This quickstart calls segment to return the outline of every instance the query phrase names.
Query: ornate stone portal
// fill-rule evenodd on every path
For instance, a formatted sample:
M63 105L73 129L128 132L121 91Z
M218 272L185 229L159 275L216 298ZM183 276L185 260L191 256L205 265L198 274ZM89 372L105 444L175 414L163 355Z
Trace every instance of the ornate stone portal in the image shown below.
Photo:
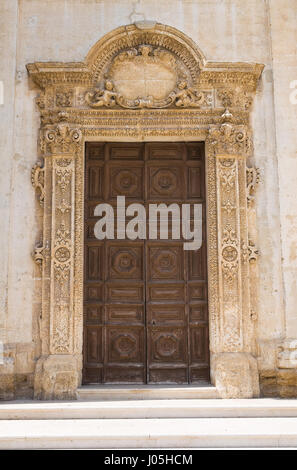
M182 33L171 27L158 24L150 25L145 30L134 25L121 27L104 36L90 51L84 63L36 63L26 65L30 76L41 89L37 102L41 116L41 123L39 147L41 161L33 169L32 180L44 208L43 229L43 244L35 249L35 259L41 265L43 282L42 293L42 317L40 329L42 344L42 355L38 361L35 374L35 397L45 399L75 398L77 387L81 382L83 318L83 220L84 142L91 140L147 141L152 140L192 140L206 141L208 263L210 348L211 354L211 376L222 397L251 397L260 394L256 359L255 326L257 308L255 290L250 277L251 263L255 262L257 250L249 238L248 222L253 203L255 186L258 180L258 171L246 168L246 158L252 154L252 138L249 123L249 111L263 66L258 64L234 63L208 63L196 45Z

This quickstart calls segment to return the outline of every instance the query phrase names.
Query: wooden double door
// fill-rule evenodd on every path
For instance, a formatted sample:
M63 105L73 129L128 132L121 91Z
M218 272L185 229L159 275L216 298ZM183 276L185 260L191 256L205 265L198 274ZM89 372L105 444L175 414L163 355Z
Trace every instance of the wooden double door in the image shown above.
M166 383L179 384L197 383L209 380L209 354L207 288L207 259L205 225L205 188L204 143L155 143L86 143L85 199L84 314L84 352L83 383L143 384L148 383L162 384ZM149 204L203 204L203 246L197 251L186 251L183 246L184 240L171 240L172 223L169 224L169 239L164 240L150 238L132 241L127 238L117 240L117 224L115 220L115 239L98 240L94 234L94 226L98 219L94 214L95 207L101 203L108 203L116 209L117 196L126 196L126 206L132 203L142 203L149 214Z

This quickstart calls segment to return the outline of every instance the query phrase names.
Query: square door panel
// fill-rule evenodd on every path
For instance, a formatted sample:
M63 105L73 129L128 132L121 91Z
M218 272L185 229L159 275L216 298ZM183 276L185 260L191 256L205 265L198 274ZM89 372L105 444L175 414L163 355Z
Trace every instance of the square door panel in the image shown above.
M104 287L103 283L92 283L94 282L86 284L85 282L84 291L84 301L87 302L92 301L90 302L99 301L103 301L104 299Z
M126 279L131 280L143 280L143 246L126 245L118 244L113 245L107 245L107 252L108 266L107 279L112 280L122 280Z
M186 331L184 328L171 328L151 327L148 332L148 339L150 351L150 363L169 363L173 364L178 363L187 363Z
M122 362L127 363L142 363L144 359L144 331L143 327L134 327L130 326L129 328L121 327L112 327L106 326L106 355L108 363L118 363Z
M195 301L199 301L208 299L207 298L207 288L206 283L190 283L188 286L188 290L189 300L190 302Z
M147 262L148 276L149 281L166 280L181 280L184 278L183 265L183 250L182 245L177 246L172 244L160 245L154 245L152 244L148 246Z
M176 166L172 165L168 166L163 166L157 165L155 166L149 166L147 170L147 189L148 199L160 200L161 201L164 199L170 199L175 200L183 197L185 182L184 184L183 170L183 166Z
M199 303L195 304L190 304L189 309L189 321L192 322L207 322L207 304L205 303Z
M109 193L111 198L115 198L118 196L124 196L130 198L143 199L144 186L143 173L143 168L138 166L134 166L122 165L120 166L110 165L109 170Z
M85 305L84 310L85 315L87 324L101 324L103 321L103 304L89 304Z

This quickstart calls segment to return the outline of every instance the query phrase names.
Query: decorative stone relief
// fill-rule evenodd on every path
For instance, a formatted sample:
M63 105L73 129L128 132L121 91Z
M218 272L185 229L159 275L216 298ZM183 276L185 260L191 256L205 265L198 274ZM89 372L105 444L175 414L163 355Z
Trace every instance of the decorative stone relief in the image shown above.
M218 101L221 106L225 108L231 108L236 107L244 109L246 112L250 109L253 100L251 95L245 91L241 89L234 89L231 88L227 89L218 89L217 95Z
M51 321L51 329L50 346L52 354L64 354L69 353L72 349L70 328L72 328L73 316L73 296L72 292L73 288L73 246L74 234L72 229L73 219L73 210L60 211L61 204L71 207L73 203L74 193L74 163L73 158L68 158L54 157L53 166L53 212L55 215L53 222L52 274L51 287L52 300Z
M51 129L45 129L44 135L44 139L42 145L42 149L45 153L58 154L71 153L75 151L79 142L80 142L82 135L81 131L75 128L71 128L68 124L62 123Z
M210 128L208 139L210 145L213 146L214 150L217 154L242 155L247 156L251 154L252 150L252 143L250 131L246 126L242 126L234 125L234 117L227 109L221 117L222 123L219 128L215 127Z
M36 263L37 264L41 266L49 255L49 244L47 241L44 247L41 243L38 243L35 247L33 252L32 255L33 258Z
M73 90L70 90L58 89L56 93L56 106L61 107L71 107L73 103L73 97L74 95Z
M244 160L252 153L252 141L248 118L248 107L264 66L257 64L208 63L196 45L182 33L173 28L156 23L144 30L132 25L119 28L101 39L91 50L83 63L42 63L28 64L27 69L32 79L42 90L38 100L41 117L39 150L46 160L45 170L39 165L32 174L32 181L45 202L44 215L44 240L50 240L49 262L43 268L42 324L41 328L42 354L36 366L35 381L35 396L43 399L74 398L81 374L83 279L83 199L84 177L84 140L140 139L154 137L206 141L207 195L208 270L210 349L213 359L212 375L222 396L253 396L257 395L256 364L249 350L252 337L249 296L249 262L244 263L244 246L251 260L255 259L256 249L248 242L247 211L247 198L253 198L254 180L250 183ZM38 247L36 257L40 263L44 257L44 248ZM157 87L154 82L157 75L162 78ZM224 386L232 380L232 388ZM146 77L141 76L145 67ZM222 116L222 105L226 110Z
M237 351L242 349L242 338L241 309L239 293L240 287L239 288L241 274L240 269L240 235L238 231L238 200L237 187L238 171L236 158L217 158L218 178L217 184L220 197L222 211L220 219L221 233L220 251L222 275L222 316L221 321L222 327L225 331L223 345L225 351ZM228 202L235 206L235 209L229 213L223 209Z
M41 206L43 206L44 200L44 168L43 163L39 162L37 162L33 167L31 173L31 178L32 184L35 189L39 194L39 201Z
M247 187L247 201L249 206L253 201L254 201L256 188L259 183L260 179L260 172L259 168L250 167L252 168L247 167L246 169Z
M191 76L181 61L170 52L162 48L143 44L136 48L130 49L117 55L114 59L106 75L109 78L105 80L104 87L87 92L85 96L86 103L93 108L118 106L131 109L146 108L166 108L172 105L179 107L203 107L207 108L213 105L211 91L201 91L190 85Z

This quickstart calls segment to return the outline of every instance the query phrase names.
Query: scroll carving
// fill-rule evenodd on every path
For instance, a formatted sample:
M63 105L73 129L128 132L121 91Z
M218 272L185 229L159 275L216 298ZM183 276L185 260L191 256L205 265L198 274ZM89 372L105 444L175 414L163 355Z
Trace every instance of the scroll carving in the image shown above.
M36 264L41 266L49 255L49 244L47 241L45 245L42 245L42 243L37 243L32 254L32 256Z
M58 123L54 128L46 129L44 132L44 138L42 147L45 153L58 154L71 153L75 152L80 141L82 136L81 130L76 128L72 128L66 123Z
M260 172L259 168L251 167L252 168L247 167L246 169L247 189L247 201L249 206L253 201L254 201L256 188L259 183L260 179Z
M247 244L243 242L241 251L242 253L242 259L243 263L246 263L247 261L252 262L257 260L258 259L259 251L255 244L250 240L249 239Z
M44 168L43 163L39 162L37 162L33 167L31 173L31 178L32 184L34 188L39 194L39 200L41 207L42 205L43 207L45 194L44 189Z

